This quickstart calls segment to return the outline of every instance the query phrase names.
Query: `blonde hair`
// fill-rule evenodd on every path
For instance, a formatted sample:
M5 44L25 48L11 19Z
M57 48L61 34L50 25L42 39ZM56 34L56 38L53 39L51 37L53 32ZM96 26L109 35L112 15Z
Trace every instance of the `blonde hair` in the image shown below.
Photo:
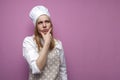
M34 30L34 34L35 36L34 36L34 39L37 45L37 48L38 48L38 53L42 47L43 48L43 45L41 41L42 38L42 35L38 32L37 22L36 22L36 25ZM50 47L49 47L49 50L52 50L54 47L55 46L55 42L53 37L53 25L50 19L51 27L52 27L52 29L50 33L51 33L52 39L50 43ZM38 20L37 20L38 21Z

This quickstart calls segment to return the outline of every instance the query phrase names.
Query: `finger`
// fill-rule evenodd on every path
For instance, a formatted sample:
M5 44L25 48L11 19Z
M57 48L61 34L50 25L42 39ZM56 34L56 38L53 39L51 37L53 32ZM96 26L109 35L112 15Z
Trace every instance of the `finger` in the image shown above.
M52 37L51 33L50 35L49 33L50 37Z
M49 34L51 32L52 28L50 28L48 32Z
M44 33L42 32L40 32L43 37L44 35Z

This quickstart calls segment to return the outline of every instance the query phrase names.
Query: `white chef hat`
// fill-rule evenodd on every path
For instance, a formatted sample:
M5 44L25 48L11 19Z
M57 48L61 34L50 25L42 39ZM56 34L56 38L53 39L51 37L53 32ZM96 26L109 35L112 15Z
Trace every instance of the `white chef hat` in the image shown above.
M43 6L37 6L33 7L29 14L29 16L32 20L34 25L36 25L36 20L37 22L38 17L44 14L45 14L50 17L50 14L47 8Z

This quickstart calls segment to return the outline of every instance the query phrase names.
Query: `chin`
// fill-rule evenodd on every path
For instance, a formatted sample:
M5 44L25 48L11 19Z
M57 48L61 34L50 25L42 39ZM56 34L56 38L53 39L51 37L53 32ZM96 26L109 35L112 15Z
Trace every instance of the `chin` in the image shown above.
M47 32L42 32L45 34L47 34Z

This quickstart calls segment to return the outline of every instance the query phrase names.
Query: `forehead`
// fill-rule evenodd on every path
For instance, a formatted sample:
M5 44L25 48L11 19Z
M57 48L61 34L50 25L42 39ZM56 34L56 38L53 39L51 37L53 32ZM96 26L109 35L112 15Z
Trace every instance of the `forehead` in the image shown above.
M39 15L38 21L42 21L49 20L51 19L46 15L41 15L40 17Z

